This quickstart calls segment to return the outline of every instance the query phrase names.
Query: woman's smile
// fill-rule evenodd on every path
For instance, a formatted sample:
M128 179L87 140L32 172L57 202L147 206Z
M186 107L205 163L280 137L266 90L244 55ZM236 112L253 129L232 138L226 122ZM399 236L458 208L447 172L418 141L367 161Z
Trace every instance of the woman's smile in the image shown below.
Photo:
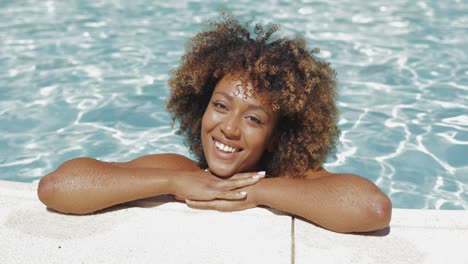
M217 139L213 139L215 146L219 151L226 153L233 153L242 150L235 147L230 146L221 142L216 140Z
M239 151L236 151L236 149L220 142L215 140L213 140L216 151L213 151L218 159L229 161L232 161L237 158L238 154L239 156Z
M218 176L228 177L240 172L252 171L261 169L259 162L263 154L271 142L270 141L277 118L273 110L260 102L255 96L251 97L246 96L245 91L251 91L253 88L249 82L246 87L242 86L242 82L234 77L226 76L218 82L202 120L202 142L206 160L211 171Z

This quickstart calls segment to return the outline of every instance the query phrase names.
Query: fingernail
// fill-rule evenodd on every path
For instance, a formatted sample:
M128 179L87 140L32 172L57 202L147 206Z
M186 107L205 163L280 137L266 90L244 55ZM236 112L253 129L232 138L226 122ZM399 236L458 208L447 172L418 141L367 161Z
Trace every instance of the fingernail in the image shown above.
M239 193L241 196L246 196L247 192L245 191L243 191Z
M265 176L266 174L266 172L264 171L261 171L257 172L257 175L261 176Z

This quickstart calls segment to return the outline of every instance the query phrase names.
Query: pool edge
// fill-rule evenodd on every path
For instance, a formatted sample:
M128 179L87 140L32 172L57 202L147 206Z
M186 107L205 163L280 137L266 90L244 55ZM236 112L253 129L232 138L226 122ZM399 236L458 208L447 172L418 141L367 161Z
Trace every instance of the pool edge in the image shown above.
M48 259L62 262L68 260L65 248L84 248L91 242L101 243L108 240L114 244L107 249L91 253L90 259L102 257L99 252L105 254L123 247L116 240L139 231L143 236L146 232L141 224L148 222L156 223L155 216L163 214L192 218L196 221L203 219L213 219L230 223L240 223L236 232L242 232L242 221L247 225L256 224L257 219L264 219L266 225L272 223L268 230L260 230L260 225L255 229L243 228L251 233L244 234L250 238L239 243L250 244L260 249L247 252L247 258L253 261L264 258L261 246L254 243L271 243L265 247L275 252L273 263L291 262L290 250L294 250L294 263L308 263L312 260L319 260L323 263L436 263L448 260L452 263L462 263L464 259L464 248L468 243L468 210L438 210L394 209L390 227L386 230L369 234L340 234L326 230L304 221L259 208L235 213L220 213L209 211L194 211L180 204L146 206L140 203L136 207L98 215L89 218L96 222L94 226L100 228L96 234L88 234L89 238L76 236L73 232L56 233L54 238L34 236L35 225L47 224L48 213L44 206L38 201L36 191L38 183L25 183L0 180L0 201L2 205L0 217L0 234L7 237L1 245L0 250L13 250L24 247L23 243L31 243L32 250L23 252L22 258L36 258L38 249L44 250L57 245L53 250L59 252ZM191 255L190 249L181 248L176 244L166 246L163 256L159 251L149 252L144 248L134 248L132 252L120 253L132 259L151 256L153 261L159 260L169 260L171 256L177 258L182 249ZM15 212L22 212L22 219L28 218L28 211L40 212L42 221L23 221L23 226L12 230L11 217ZM221 247L213 246L212 256L202 256L192 252L192 261L198 257L205 263L209 263L219 261L219 254L227 254ZM167 235L145 238L145 244L157 244L161 241L171 242L173 238ZM81 225L84 218L60 215L61 222L76 221ZM121 228L99 235L102 227L112 228L112 225L121 225ZM202 228L209 230L209 226L201 226L185 227L185 232ZM189 238L187 243L203 243L204 238ZM13 264L19 257L9 254L9 259ZM254 240L266 236L267 232L271 237L267 240ZM228 243L230 238L226 237L226 241L217 241L221 244ZM139 238L130 238L128 240L137 243ZM236 256L227 256L235 263ZM93 230L93 223L87 226L88 230ZM294 234L294 241L289 240L290 236ZM290 227L294 220L294 232ZM14 239L7 243L9 236ZM206 246L213 241L205 241ZM169 225L172 219L166 219ZM295 244L293 249L289 243ZM37 263L47 263L41 262L39 258Z

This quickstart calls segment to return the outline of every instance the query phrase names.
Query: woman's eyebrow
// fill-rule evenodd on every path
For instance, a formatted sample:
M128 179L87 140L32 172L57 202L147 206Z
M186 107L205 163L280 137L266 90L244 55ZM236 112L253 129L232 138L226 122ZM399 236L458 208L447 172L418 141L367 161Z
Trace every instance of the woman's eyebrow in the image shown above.
M252 104L248 103L248 109L251 110L259 110L265 112L265 113L270 119L271 115L268 112L263 106L259 105ZM223 92L215 92L215 94L219 94L224 97L231 102L234 100L232 96L227 93Z
M227 98L229 101L233 101L233 97L227 93L223 92L216 92L213 94L218 94L222 95L222 96Z
M266 110L265 108L259 105L249 104L248 105L248 109L251 110L258 110L262 111L270 118L271 116Z

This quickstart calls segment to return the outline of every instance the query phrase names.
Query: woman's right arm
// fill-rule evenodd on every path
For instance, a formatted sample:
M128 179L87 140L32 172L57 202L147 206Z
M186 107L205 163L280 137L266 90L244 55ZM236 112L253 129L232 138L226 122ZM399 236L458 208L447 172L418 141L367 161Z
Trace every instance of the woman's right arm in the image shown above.
M114 163L104 162L89 158L78 158L65 162L53 172L43 177L39 182L38 191L39 199L48 207L64 213L77 214L86 214L115 205L144 198L166 194L170 194L189 199L205 200L220 199L241 199L246 196L235 189L252 184L258 181L253 175L247 174L242 178L227 180L221 180L207 172L199 169L193 161L181 156L169 154L145 156L126 163Z
M87 214L114 205L143 198L165 194L168 194L170 190L170 179L177 171L165 169L141 167L128 166L124 163L112 163L104 162L89 158L75 158L64 163L53 172L43 177L39 183L38 190L39 199L48 207L64 213L81 214Z

